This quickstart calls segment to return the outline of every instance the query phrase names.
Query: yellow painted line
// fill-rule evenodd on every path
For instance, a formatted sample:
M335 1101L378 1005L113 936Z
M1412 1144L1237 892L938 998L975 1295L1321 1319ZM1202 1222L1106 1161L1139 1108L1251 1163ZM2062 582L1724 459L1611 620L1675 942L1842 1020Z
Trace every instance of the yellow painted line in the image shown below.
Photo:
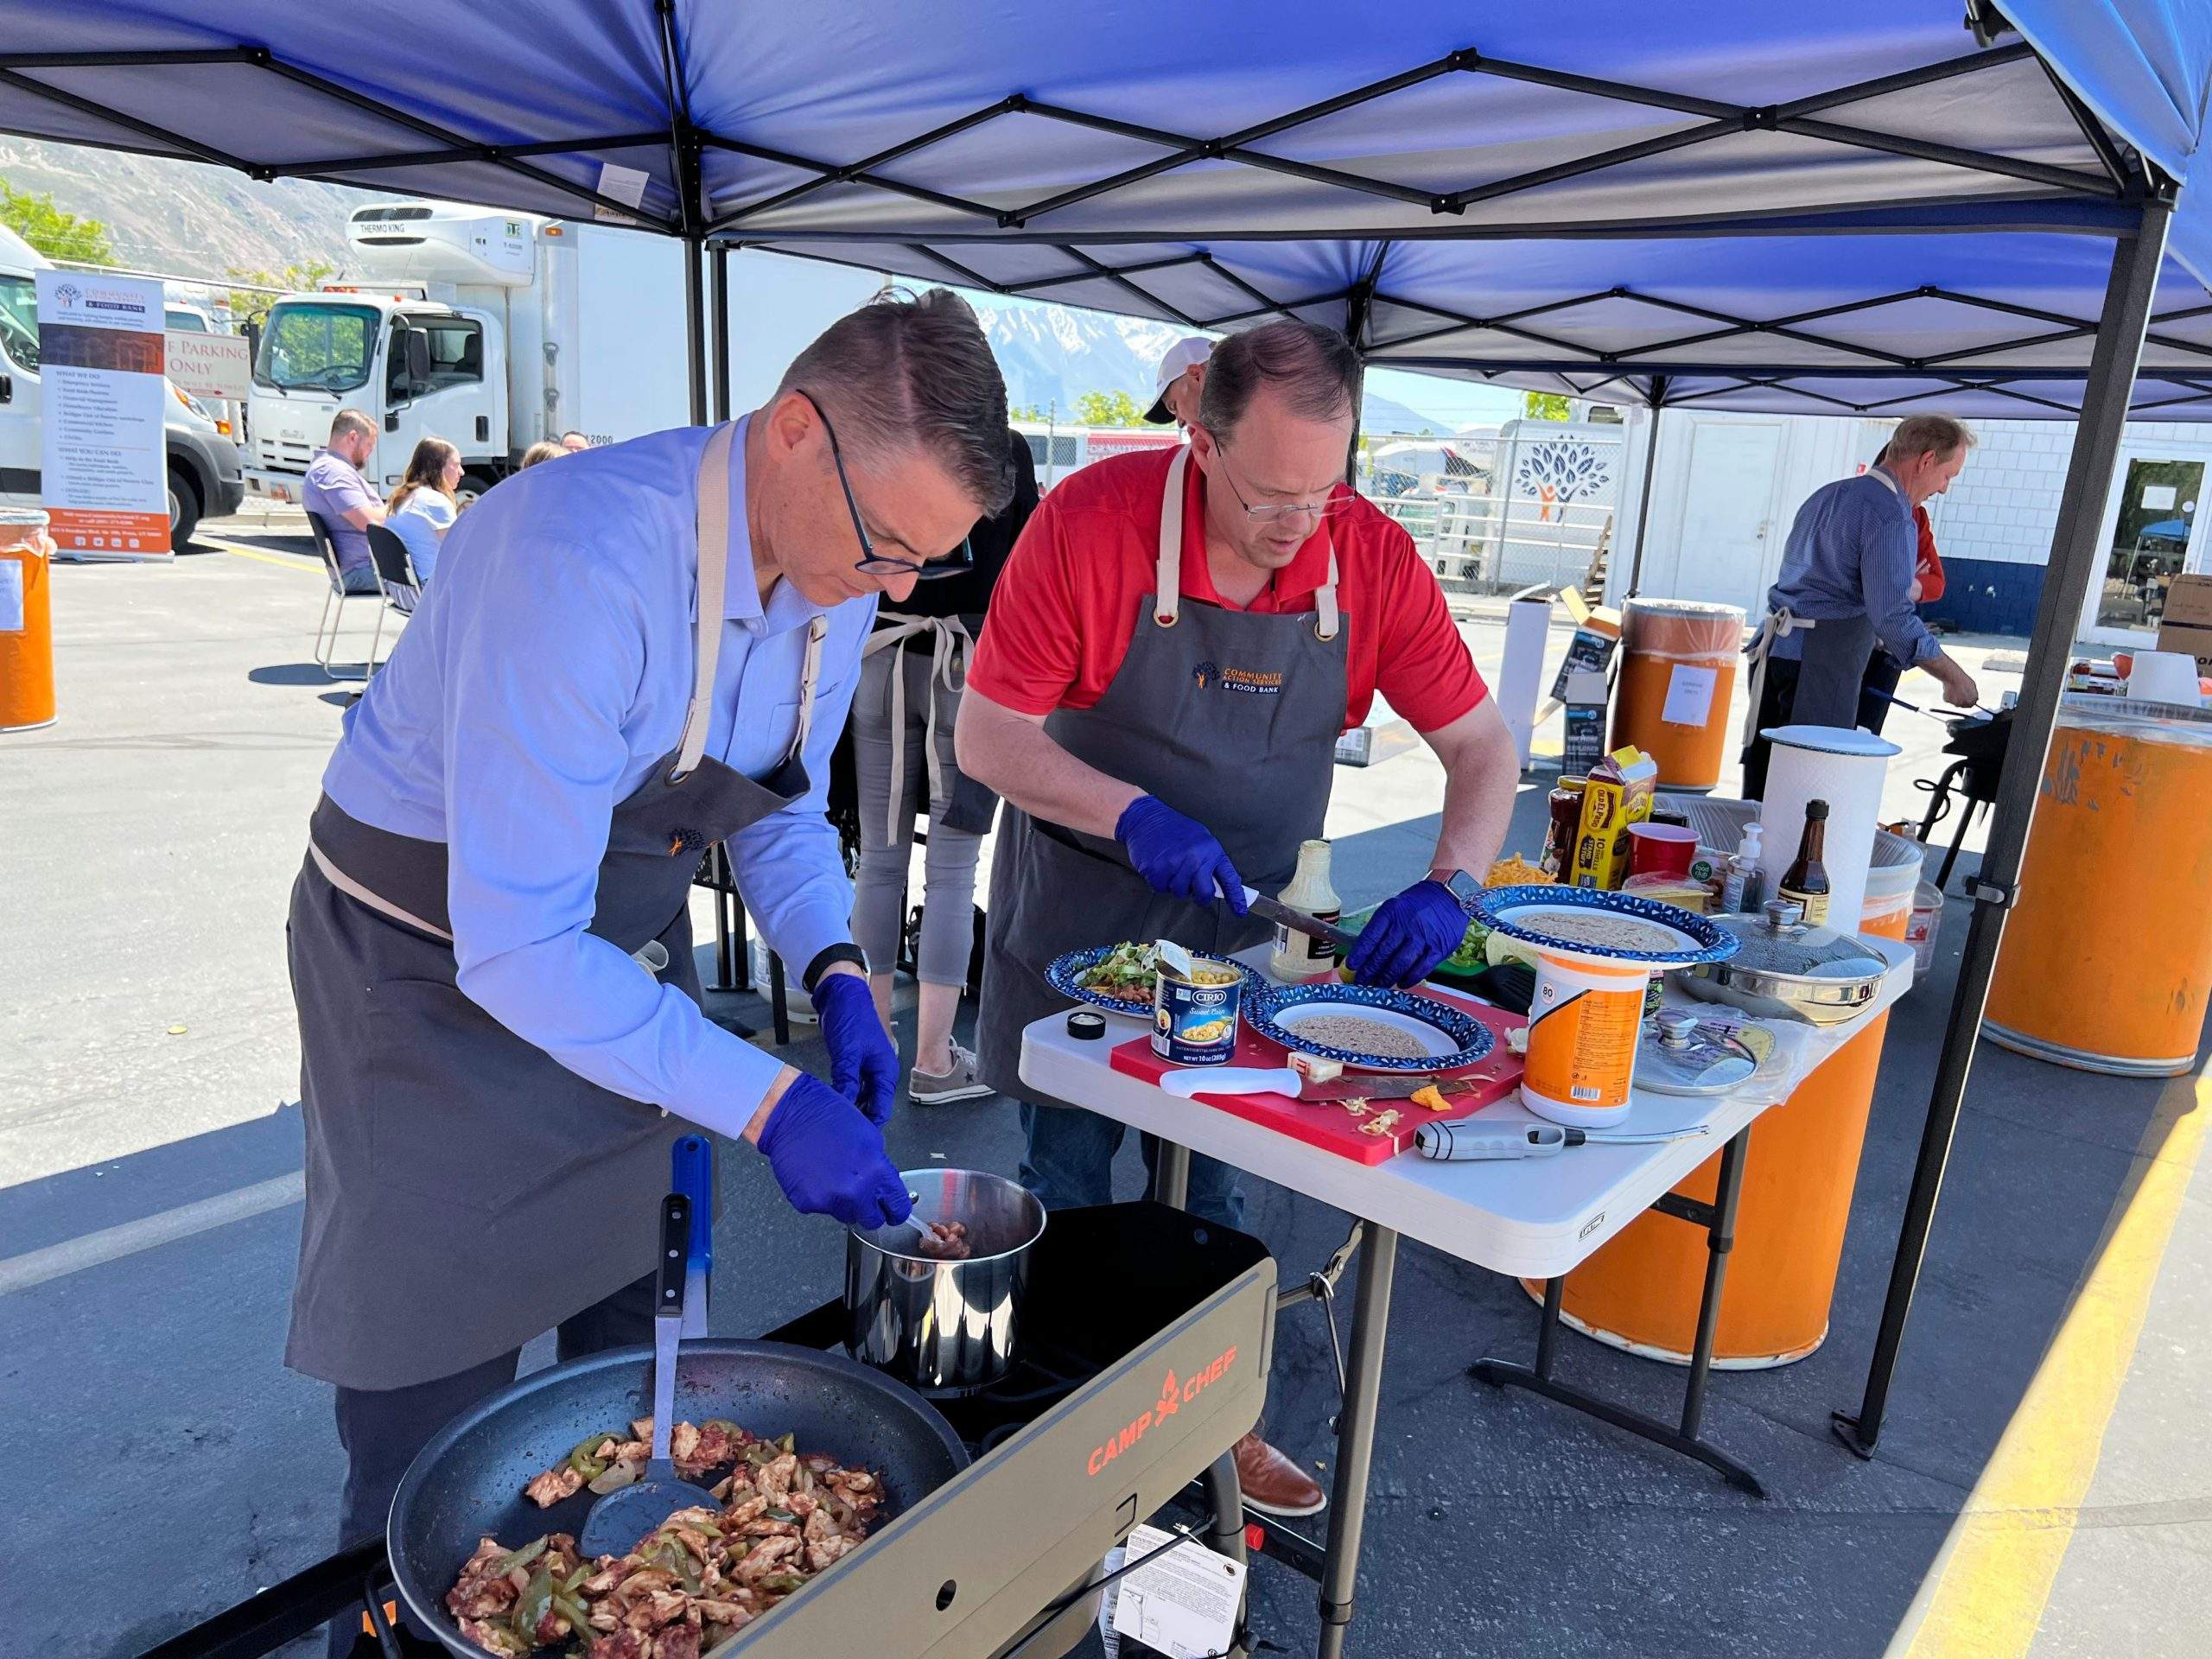
M2212 1118L2212 1078L2177 1077L2166 1087L2136 1152L2132 1189L2117 1199L2094 1257L2053 1341L1888 1650L1890 1659L2021 1659L2037 1630L2098 1465L2106 1431L2133 1361L2158 1273Z
M304 574L321 575L325 575L319 563L311 563L297 557L282 556L202 537L204 543L229 555Z

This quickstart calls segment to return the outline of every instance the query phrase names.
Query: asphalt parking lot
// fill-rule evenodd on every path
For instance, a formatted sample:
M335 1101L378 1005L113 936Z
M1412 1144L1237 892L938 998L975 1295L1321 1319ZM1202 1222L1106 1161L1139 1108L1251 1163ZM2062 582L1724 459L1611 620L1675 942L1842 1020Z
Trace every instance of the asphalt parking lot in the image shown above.
M1862 1464L1829 1438L1828 1412L1857 1405L1964 929L1957 880L1936 972L1892 1015L1828 1341L1795 1366L1715 1379L1707 1432L1766 1478L1766 1502L1741 1497L1700 1469L1528 1396L1479 1391L1465 1373L1481 1354L1527 1357L1535 1315L1517 1285L1411 1244L1401 1255L1354 1654L1589 1656L2202 1656L2212 1643L2212 1450L2197 1430L2212 1322L2212 1179L2199 1168L2196 1084L2094 1078L1983 1048L1879 1457ZM65 566L54 577L60 721L0 743L0 1408L20 1459L0 1528L0 1655L130 1656L329 1552L340 1464L325 1389L279 1363L298 1224L297 1046L283 963L283 909L320 773L348 696L308 659L323 579L280 522L210 525L211 545L163 567ZM843 1255L835 1226L790 1215L757 1157L727 1146L719 1242L715 1331L753 1334L837 1294ZM1426 868L1441 777L1422 752L1339 776L1329 824L1347 903L1379 899ZM1335 1383L1319 1313L1285 1315L1269 1421L1272 1439L1324 1463ZM903 1110L890 1131L897 1157L1012 1171L1020 1141L1010 1102ZM1255 1183L1249 1224L1293 1277L1319 1263L1344 1236L1344 1216ZM1646 1411L1671 1410L1679 1374L1569 1337L1564 1370ZM1267 1562L1254 1575L1255 1631L1294 1654L1313 1649L1313 1587ZM1942 728L1900 715L1890 810L1917 817ZM1523 786L1514 839L1534 850L1548 776ZM765 1028L757 998L715 996L715 1018ZM1502 629L1466 624L1478 658L1494 670ZM1129 1197L1142 1183L1133 1148L1119 1173ZM793 1060L822 1060L802 1026ZM2018 680L1986 676L1986 700Z

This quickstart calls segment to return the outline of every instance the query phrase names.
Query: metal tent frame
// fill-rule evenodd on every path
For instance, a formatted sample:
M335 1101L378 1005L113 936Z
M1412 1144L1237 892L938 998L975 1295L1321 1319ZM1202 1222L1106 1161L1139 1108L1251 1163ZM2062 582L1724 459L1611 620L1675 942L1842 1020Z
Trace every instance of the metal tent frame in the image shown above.
M2130 410L2212 416L2212 330L2186 334L2212 307L2152 311L2177 194L2177 183L2092 111L2056 68L2026 43L1993 44L2007 27L1982 0L1962 0L1978 49L1778 103L1744 105L1461 48L1235 130L1204 137L1014 92L848 161L829 161L722 130L696 118L675 0L652 0L663 120L626 130L530 136L471 132L363 91L253 41L170 48L0 52L0 91L46 114L28 128L0 114L0 129L225 166L252 177L424 188L428 172L455 199L512 208L585 207L684 241L691 419L728 411L726 249L747 245L900 270L1009 296L1068 290L1080 302L1221 329L1272 315L1339 318L1369 363L1482 376L1588 397L1614 389L1656 410L1763 397L1829 412L1878 414L1963 394L2043 416L2080 416L2030 658L1866 1395L1838 1432L1862 1456L1873 1451L1937 1203L2058 705L2071 629L2098 562L2098 518ZM1621 286L1486 316L1437 306L1391 288L1390 254L1400 245L1519 238L1730 238L1899 234L2100 237L2113 245L2101 309L2089 317L1927 284L1769 317L1732 313ZM1459 77L1521 84L1680 118L1663 132L1445 188L1286 154L1321 123ZM1904 160L1916 188L1823 206L1804 200L1680 214L1546 213L1545 191L1737 141ZM276 161L244 155L92 97L71 78L135 67L218 77L247 71L323 108L392 130L390 145ZM2059 162L1885 130L1853 107L1973 77L2013 73L2047 90L2078 143ZM900 168L1016 120L1157 152L1040 194L989 201L901 176ZM1258 175L1319 189L1300 216L1210 228L1202 190L1132 227L1100 215L1157 181ZM1301 241L1378 244L1355 282L1294 296L1274 296L1197 239L1214 245ZM1881 313L1910 301L2015 316L2037 327L1989 345L1919 358L1878 343ZM1625 350L1590 348L1558 332L1579 308L1634 302L1663 314L1665 329ZM1158 278L1194 272L1221 286L1221 304L1198 311L1166 296ZM613 158L644 163L638 200L617 197L582 177ZM980 267L1009 247L1063 263L1039 276L995 276ZM1362 1288L1387 1300L1394 1239L1370 1239ZM1339 1471L1338 1522L1357 1528L1364 1468ZM1325 1605L1350 1605L1349 1569L1324 1584ZM1843 340L1833 325L1853 318L1875 323L1877 340ZM2088 363L2021 357L2086 343ZM2138 368L2146 344L2160 353L2137 402ZM717 302L712 376L706 315L709 283ZM1744 358L1725 347L1749 339L1775 348ZM1372 1434L1372 1400L1350 1443Z

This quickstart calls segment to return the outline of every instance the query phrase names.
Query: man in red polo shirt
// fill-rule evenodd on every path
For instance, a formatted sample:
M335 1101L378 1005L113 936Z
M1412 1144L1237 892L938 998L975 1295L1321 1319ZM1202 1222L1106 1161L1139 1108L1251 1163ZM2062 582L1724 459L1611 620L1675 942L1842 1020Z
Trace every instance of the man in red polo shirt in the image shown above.
M1347 963L1363 983L1416 984L1459 944L1469 898L1503 842L1518 779L1517 755L1430 572L1404 531L1341 482L1355 421L1356 358L1340 334L1288 320L1232 336L1214 350L1187 446L1114 456L1079 471L1043 499L1002 573L969 678L956 738L960 767L1008 802L995 850L978 1046L982 1078L1016 1096L1020 1029L1065 1005L1041 977L1052 958L1077 946L1164 938L1217 955L1257 944L1270 931L1245 914L1243 887L1274 893L1290 881L1300 842L1321 835L1339 733L1361 722L1378 691L1421 732L1446 768L1441 826L1430 874L1380 907ZM1104 1204L1123 1126L1074 1108L1026 1103L1023 1181L1051 1206ZM1313 1513L1322 1492L1299 1465L1252 1435L1237 1450L1248 1502L1281 1514ZM1242 1203L1229 1170L1194 1157L1187 1200L1195 1213L1236 1227Z

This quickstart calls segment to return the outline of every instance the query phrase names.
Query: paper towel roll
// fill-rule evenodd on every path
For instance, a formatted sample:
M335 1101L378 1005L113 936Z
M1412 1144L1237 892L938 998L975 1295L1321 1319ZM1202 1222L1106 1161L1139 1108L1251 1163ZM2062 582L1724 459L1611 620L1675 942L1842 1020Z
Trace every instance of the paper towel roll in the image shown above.
M1814 726L1786 726L1761 732L1773 747L1760 817L1762 893L1775 898L1783 875L1796 859L1808 802L1820 798L1829 804L1823 857L1831 884L1829 925L1845 931L1856 931L1878 821L1888 760L1901 752L1897 745L1865 731Z

